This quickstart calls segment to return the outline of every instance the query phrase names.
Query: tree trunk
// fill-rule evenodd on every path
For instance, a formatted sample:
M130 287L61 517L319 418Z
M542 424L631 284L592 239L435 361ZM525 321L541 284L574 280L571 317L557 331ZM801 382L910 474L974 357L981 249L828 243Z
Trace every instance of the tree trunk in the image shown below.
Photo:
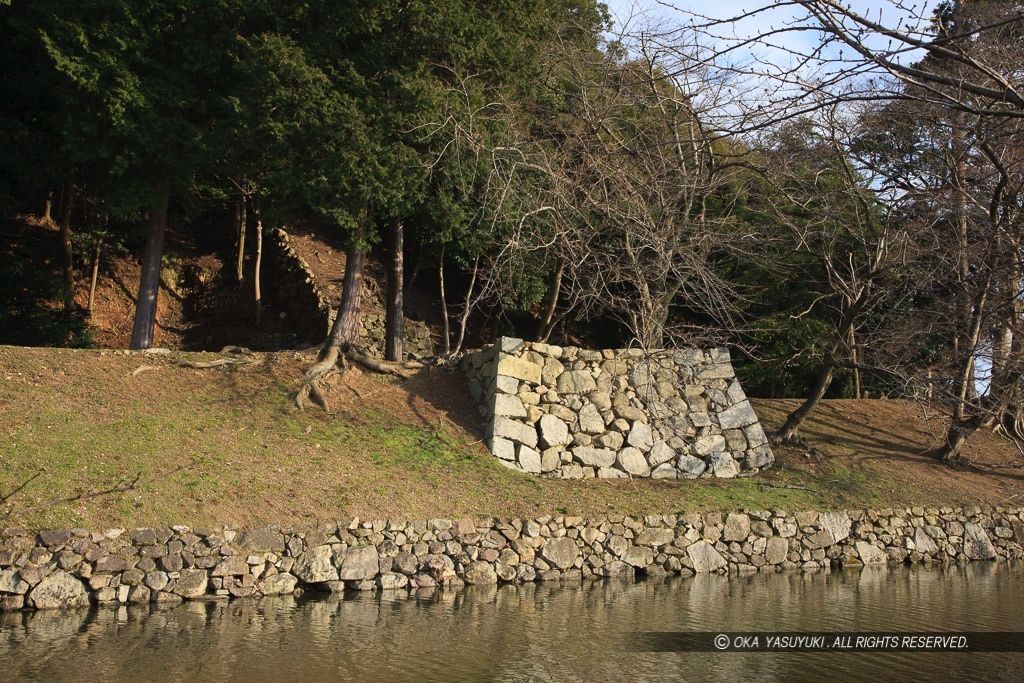
M153 342L158 295L169 191L169 181L165 180L159 190L158 199L148 215L147 233L143 253L143 260L132 335L130 349L147 349L152 347Z
M391 221L389 228L389 249L390 265L387 277L387 303L385 323L385 360L392 362L401 362L403 358L404 326L403 278L404 272L403 245L403 223L396 219Z
M326 360L332 353L336 362L338 353L344 353L350 350L362 351L359 335L359 318L365 257L362 247L364 228L361 222L356 230L353 243L346 251L346 265L343 286L342 297L328 343L321 353L321 360Z
M52 223L52 209L53 191L48 189L44 206L44 211L41 219L43 223L48 224Z
M73 296L74 288L73 256L70 224L74 195L74 177L70 173L64 183L59 229L62 257L63 278L65 287L69 294Z
M472 296L479 269L479 255L475 260L471 279L466 294L463 310L460 317L460 323L458 337L452 354L457 354L461 351L461 347L464 341L468 320L471 310L471 304Z
M960 452L969 437L983 424L984 420L982 416L977 415L961 420L952 420L946 432L944 443L938 447L925 452L924 454L947 464L952 464L960 460Z
M834 376L835 362L829 359L821 367L815 384L808 398L795 410L788 416L786 421L774 436L778 442L783 443L796 440L798 433L798 429L807 416L811 414L817 406L829 387Z
M98 276L98 272L103 239L99 238L96 243L92 257L91 270L91 277L87 309L89 316L90 322L92 321L96 287Z
M236 271L236 279L238 283L242 283L244 278L244 257L247 217L245 196L236 202L236 214L238 241L237 240L238 247Z
M850 331L849 341L851 352L851 358L853 363L854 399L860 400L862 395L861 388L861 378L858 363L858 355L856 345L855 331L852 327Z
M263 233L261 217L258 204L254 204L254 213L256 220L256 255L254 275L254 295L255 323L258 327L261 321L262 310L261 291L261 268L263 237Z
M439 259L439 282L441 306L442 318L443 350L443 357L447 358L450 354L450 330L449 317L446 300L444 273L444 248L442 247L441 253Z
M538 331L537 338L540 343L547 343L556 321L554 315L560 293L560 289L565 266L565 259L559 257L551 289L551 295L544 312Z

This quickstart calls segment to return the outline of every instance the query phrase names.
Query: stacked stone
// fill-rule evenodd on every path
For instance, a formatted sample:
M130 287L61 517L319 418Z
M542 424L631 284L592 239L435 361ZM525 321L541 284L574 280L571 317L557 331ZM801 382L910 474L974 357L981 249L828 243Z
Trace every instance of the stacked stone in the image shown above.
M193 529L183 526L160 529L58 530L34 535L13 528L0 532L0 610L86 606L90 603L177 603L184 599L221 599L290 593L301 587L325 591L360 590L409 590L477 584L735 572L774 571L791 568L818 570L832 566L924 562L1024 559L1024 510L945 507L821 512L756 511L634 517L612 515L596 517L546 516L530 519L343 520L306 529L283 529L273 526L239 531L233 528Z
M468 355L465 367L471 378L471 389L489 426L488 434L490 451L510 468L569 479L647 477L662 479L709 477L734 477L742 471L769 467L775 459L756 415L737 380L726 348L646 352L637 349L592 351L503 338L492 347Z
M283 229L272 230L266 246L270 273L274 287L290 318L299 325L298 333L307 339L317 341L327 338L336 315L328 297L317 287L315 276L305 261L289 243L289 236ZM436 346L429 327L423 322L406 319L404 327L404 351L407 360L423 360L436 356ZM379 359L384 357L385 322L383 316L375 314L364 314L360 316L361 334L368 355Z
M403 336L404 342L403 349L407 359L416 360L423 360L435 357L436 345L432 337L430 328L423 322L405 319ZM367 355L380 359L384 357L385 337L385 316L374 314L365 314L360 317L361 333L362 339L366 341Z

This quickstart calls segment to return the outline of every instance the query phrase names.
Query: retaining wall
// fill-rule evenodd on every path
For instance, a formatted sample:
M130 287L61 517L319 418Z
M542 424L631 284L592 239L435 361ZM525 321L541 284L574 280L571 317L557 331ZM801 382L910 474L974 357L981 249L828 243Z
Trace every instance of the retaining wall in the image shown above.
M327 591L356 590L398 590L505 582L564 581L645 575L773 571L790 568L809 570L867 564L1012 560L1024 558L1024 510L945 507L789 513L781 510L632 517L611 515L589 518L562 516L519 519L344 520L302 529L270 526L240 531L230 526L208 529L188 527L51 531L34 534L15 529L0 531L0 610L72 607L98 603L174 603L189 599L220 599L289 593L302 588Z
M466 356L464 368L471 378L471 389L488 424L488 444L492 453L510 468L564 478L606 478L649 477L660 479L733 476L769 467L775 459L759 421L736 378L727 348L650 351L632 349L596 351L528 342L506 337L491 346Z

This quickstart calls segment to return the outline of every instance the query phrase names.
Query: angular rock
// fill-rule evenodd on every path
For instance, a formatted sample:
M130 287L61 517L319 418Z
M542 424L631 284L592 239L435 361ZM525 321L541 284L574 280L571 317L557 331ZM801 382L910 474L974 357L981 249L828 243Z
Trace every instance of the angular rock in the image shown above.
M720 427L724 430L741 428L758 422L758 417L749 402L745 400L726 409L718 414L718 419Z
M648 455L648 461L652 467L656 467L662 464L671 461L675 456L675 450L664 441L659 440L654 443Z
M855 545L858 555L861 560L865 565L872 564L883 564L887 562L887 556L882 550L868 542L861 541L857 541Z
M774 461L774 456L770 448L766 443L747 450L747 455L744 461L748 469L764 468L770 466Z
M572 449L573 458L584 465L592 467L611 467L615 462L617 455L614 451L584 446L579 446Z
M695 572L700 573L711 572L726 566L727 562L721 555L711 544L704 540L700 540L687 547L686 551Z
M700 380L731 379L736 375L729 361L724 363L713 363L700 367L696 369L696 375Z
M721 478L730 478L734 477L740 473L740 469L739 465L732 456L726 453L717 452L710 455L710 466L715 476Z
M579 411L579 430L585 434L596 435L602 434L605 430L605 423L599 412L595 406L588 404Z
M542 463L541 454L532 448L522 445L517 448L517 460L521 468L528 473L541 473L542 469Z
M647 529L640 533L634 540L635 544L641 546L660 547L671 543L675 538L675 534L671 529L655 527Z
M269 577L259 584L259 590L266 595L273 595L288 594L293 592L298 581L297 577L289 573L278 573Z
M527 412L522 401L518 396L506 394L495 394L494 399L494 415L499 416L505 416L514 418L527 417Z
M598 447L605 448L617 451L622 448L625 441L623 435L617 432L611 431L596 438L594 442Z
M85 587L79 579L64 571L57 571L45 578L36 585L28 595L28 603L37 609L84 607L89 605L89 594Z
M505 354L501 354L498 363L496 373L499 376L506 376L511 377L534 384L539 384L541 381L541 373L542 369L540 366L517 357Z
M22 579L16 568L13 568L0 571L0 593L24 594L28 592L30 584Z
M538 433L540 446L544 449L565 446L572 442L572 437L565 422L558 418L552 415L543 415L538 422Z
M563 372L565 368L563 364L554 358L548 358L544 364L542 369L541 376L542 383L547 386L554 386L558 378Z
M520 423L503 416L496 416L492 423L492 436L497 437L506 438L533 448L537 446L538 440L536 429L533 426Z
M750 517L745 514L731 513L727 515L722 538L728 542L734 541L745 542L750 533Z
M836 511L834 512L823 512L819 514L819 523L823 531L829 533L834 543L841 541L849 537L852 522L845 511Z
M249 573L249 566L244 556L240 555L228 557L221 561L211 572L211 576L216 577L246 575Z
M574 540L568 537L550 538L541 549L540 554L543 559L550 564L560 569L567 569L573 565L580 552Z
M665 462L655 467L651 473L651 479L676 479L678 476L677 471L673 463L669 462Z
M316 583L339 580L338 572L332 561L334 555L330 545L321 545L305 551L298 556L292 568L292 572L297 578L305 583Z
M621 561L631 566L638 568L645 568L654 560L654 553L652 549L648 547L642 547L632 546L621 556Z
M686 454L679 456L676 462L676 468L686 476L691 477L700 477L707 469L707 463L702 459Z
M492 454L501 459L506 460L515 460L515 444L511 441L507 439L495 436L491 441L491 450Z
M652 430L647 424L635 420L625 441L631 446L645 452L651 449L654 442Z
M616 460L620 467L626 472L635 476L645 476L649 474L649 467L647 461L639 449L632 447L626 447L618 453Z
M726 444L725 436L720 435L706 435L698 438L694 443L693 448L697 456L707 456L711 454L724 451Z
M597 477L604 479L620 479L629 478L629 474L619 469L607 467L600 467L597 472Z
M776 537L772 537L767 539L765 551L765 559L768 565L779 565L787 559L789 544L785 538Z
M362 580L374 579L380 571L379 553L376 546L369 545L346 549L335 558L335 563L338 567L338 579L343 581Z
M596 382L590 373L586 371L567 371L561 373L557 379L556 388L559 394L583 394L591 391L597 388Z
M932 555L938 552L939 548L931 537L920 527L915 530L913 540L916 551L926 555Z
M768 440L763 429L759 423L755 423L744 428L743 430L749 446L751 448L755 448L768 444Z
M963 547L963 551L966 556L973 560L988 560L996 557L996 552L988 536L985 531L980 525L973 523L964 524Z

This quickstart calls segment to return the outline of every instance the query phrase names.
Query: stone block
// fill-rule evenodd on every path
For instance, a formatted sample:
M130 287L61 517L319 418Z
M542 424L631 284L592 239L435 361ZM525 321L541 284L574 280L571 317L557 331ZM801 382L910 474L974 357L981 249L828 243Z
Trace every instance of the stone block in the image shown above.
M646 424L637 420L633 424L625 441L631 446L645 452L649 451L653 445L654 440L651 428Z
M537 446L538 439L536 430L531 426L520 423L503 416L496 416L492 424L492 436L504 438L532 447Z
M527 412L520 398L514 395L504 394L499 393L494 395L494 415L515 418L522 418L527 416Z
M648 463L642 452L638 449L634 447L627 447L619 451L616 460L620 468L626 472L634 476L645 476L649 475L650 471Z
M615 451L584 446L579 446L572 449L574 459L583 465L591 467L611 467L615 462L617 455Z
M528 446L520 445L517 449L517 460L523 471L530 473L541 473L542 469L542 461L540 453Z
M565 422L557 417L549 414L541 417L538 422L538 434L540 446L545 449L549 448L565 446L572 443L572 437Z
M559 394L583 394L596 389L596 383L590 373L586 371L567 371L562 373L558 376L556 388Z
M736 476L740 473L740 469L739 465L733 457L727 453L721 452L716 452L711 454L709 464L715 476L721 478L732 478Z
M504 376L511 377L534 384L539 384L541 380L541 368L540 366L514 356L506 355L501 355L499 358L496 372L498 376Z
M707 469L707 463L702 459L686 454L679 456L676 462L676 469L681 472L684 476L692 478L701 476Z
M515 444L510 440L497 436L492 438L490 447L492 454L501 459L510 461L515 459Z
M742 401L719 413L718 420L720 427L724 430L741 428L758 422L757 416L749 402L750 401Z

